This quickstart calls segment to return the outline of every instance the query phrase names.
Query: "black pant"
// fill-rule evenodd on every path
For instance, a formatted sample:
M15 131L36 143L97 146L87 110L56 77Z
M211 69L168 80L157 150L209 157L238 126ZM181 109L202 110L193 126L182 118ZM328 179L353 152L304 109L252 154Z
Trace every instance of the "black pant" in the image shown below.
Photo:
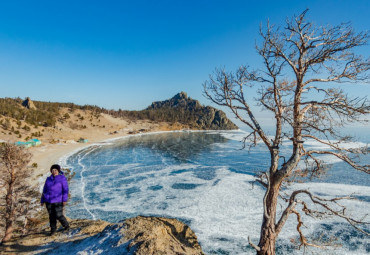
M65 229L69 227L69 225L66 219L63 214L63 203L46 203L46 207L48 211L50 223L51 232L55 232L56 231L57 221L58 220L62 225Z

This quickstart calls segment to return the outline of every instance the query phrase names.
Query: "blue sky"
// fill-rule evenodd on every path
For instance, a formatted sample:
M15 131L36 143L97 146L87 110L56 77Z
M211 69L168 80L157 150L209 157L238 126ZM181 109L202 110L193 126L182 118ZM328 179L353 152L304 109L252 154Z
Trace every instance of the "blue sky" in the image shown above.
M309 18L318 24L337 24L350 21L356 31L369 30L370 0L343 1L339 0L319 1L227 1L183 0L161 1L25 1L0 1L0 97L30 97L35 100L66 102L97 105L106 108L136 110L143 109L153 101L164 100L181 91L205 104L211 104L202 95L202 84L217 66L232 70L243 64L247 64L253 67L261 63L254 49L260 23L265 22L269 17L271 23L282 24L286 18L310 8ZM370 94L369 86L362 86L361 90L351 85L349 92L356 95ZM366 55L369 51L369 45L361 50Z

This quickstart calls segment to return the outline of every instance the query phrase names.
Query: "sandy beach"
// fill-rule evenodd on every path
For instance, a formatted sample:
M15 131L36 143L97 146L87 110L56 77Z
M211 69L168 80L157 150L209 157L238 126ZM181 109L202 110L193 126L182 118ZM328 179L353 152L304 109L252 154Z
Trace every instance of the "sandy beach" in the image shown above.
M89 143L85 144L79 143L71 143L69 144L46 144L46 145L34 148L33 147L31 151L33 155L31 163L37 163L38 167L34 169L32 176L32 182L39 179L39 178L50 174L49 170L51 165L59 162L62 157L72 152L76 151L90 145ZM103 138L95 140L95 142L103 141L105 139Z

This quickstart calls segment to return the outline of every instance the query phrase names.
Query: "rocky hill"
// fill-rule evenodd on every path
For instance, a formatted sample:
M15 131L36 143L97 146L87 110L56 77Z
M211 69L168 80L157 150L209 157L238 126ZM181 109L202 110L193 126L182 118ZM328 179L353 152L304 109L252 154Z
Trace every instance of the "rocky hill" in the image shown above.
M179 255L204 255L195 235L193 231L186 225L175 219L152 217L146 217L138 216L119 223L113 224L100 220L96 221L90 220L70 220L70 225L71 229L67 232L58 232L53 236L48 236L47 228L45 222L40 222L31 232L24 236L15 238L10 242L0 246L0 254L49 254L132 254L143 255L156 254Z
M23 101L19 98L0 98L0 131L4 134L15 134L20 138L24 135L29 136L28 131L34 129L31 133L38 132L45 128L55 128L59 125L70 121L72 129L82 129L89 126L97 126L101 123L95 123L94 120L104 115L129 121L151 121L155 123L165 122L176 129L229 130L239 128L227 118L224 112L209 106L203 106L197 101L188 97L186 93L182 92L167 100L159 102L154 102L147 108L140 111L110 110L96 106L90 105L76 105L72 103L65 103L33 101L29 98ZM73 115L77 115L77 121L73 121Z
M154 102L145 110L150 111L157 111L155 112L166 114L167 118L167 121L177 121L184 124L187 124L191 127L199 129L224 130L228 130L237 129L238 127L226 117L226 114L222 111L209 106L203 106L196 100L189 98L185 92L181 92L170 99L164 101Z

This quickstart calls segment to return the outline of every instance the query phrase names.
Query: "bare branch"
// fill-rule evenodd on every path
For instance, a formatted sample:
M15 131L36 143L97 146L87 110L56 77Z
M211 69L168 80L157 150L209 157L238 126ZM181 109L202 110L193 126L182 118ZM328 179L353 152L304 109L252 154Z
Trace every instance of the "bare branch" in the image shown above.
M342 211L332 209L329 205L337 204L338 200L351 198L347 197L325 200L314 196L306 190L298 190L293 192L290 197L283 197L281 190L283 186L307 176L318 176L324 172L326 166L317 155L331 155L345 162L355 169L370 174L370 165L361 165L352 157L369 152L367 148L348 148L343 143L350 140L349 136L342 135L340 129L349 124L362 122L370 113L370 105L367 98L351 98L340 89L329 87L328 85L347 82L369 82L370 59L355 54L354 50L367 44L369 40L369 32L355 33L350 24L341 24L337 26L318 26L306 19L307 9L299 15L287 20L284 28L275 27L268 22L265 28L260 27L261 43L256 46L257 53L261 56L263 65L262 70L252 70L244 66L233 73L227 73L223 70L217 70L210 80L203 84L205 94L212 102L230 109L234 115L251 129L251 133L242 141L245 148L247 139L250 143L249 149L256 144L258 137L263 141L270 154L270 168L256 180L267 189L263 199L264 211L259 244L251 247L260 248L257 254L272 254L271 247L275 247L275 241L290 214L294 213L297 217L297 232L299 233L302 245L319 247L308 242L301 231L302 219L296 208L298 204L303 206L303 213L323 218L328 213L344 219L360 231L357 225L364 222L355 220L349 217ZM256 115L251 109L251 102L246 101L247 89L257 88L257 105L273 114L275 131L273 139L268 138L256 119ZM310 210L305 202L297 199L297 194L307 194L314 204L321 206L324 212ZM280 149L283 138L288 138L291 144L291 155L284 155L284 163L278 162L281 156ZM276 224L276 216L277 200L281 196L288 204ZM325 150L310 149L304 143L306 139L312 139L330 148ZM297 169L298 164L303 160L306 165L306 169Z
M260 251L261 250L259 246L255 245L251 240L249 236L248 237L248 241L251 246L257 251Z
M363 165L365 166L360 165L355 162L350 158L347 155L338 153L331 151L323 151L315 150L311 150L306 152L306 154L310 155L315 154L322 154L335 156L336 158L340 159L345 162L352 167L357 170L370 174L370 165Z

